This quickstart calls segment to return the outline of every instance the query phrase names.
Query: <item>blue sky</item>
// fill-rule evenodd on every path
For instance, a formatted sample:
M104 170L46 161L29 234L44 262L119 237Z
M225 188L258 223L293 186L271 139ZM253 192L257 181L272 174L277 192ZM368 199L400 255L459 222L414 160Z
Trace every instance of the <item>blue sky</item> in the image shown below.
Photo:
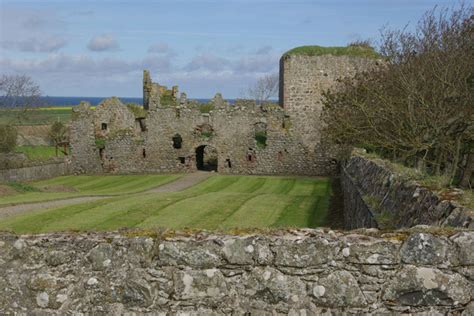
M208 98L220 91L225 98L241 97L250 85L260 77L278 71L278 62L282 53L296 46L307 45L340 46L357 39L377 39L382 26L400 28L409 23L411 28L425 11L436 5L449 6L456 1L402 0L336 0L314 1L224 0L175 0L161 1L123 0L119 1L99 0L14 1L0 0L0 74L20 73L30 75L40 86L44 95L61 96L109 96L136 97L142 95L142 70L150 69L153 80L166 85L177 85L192 98Z

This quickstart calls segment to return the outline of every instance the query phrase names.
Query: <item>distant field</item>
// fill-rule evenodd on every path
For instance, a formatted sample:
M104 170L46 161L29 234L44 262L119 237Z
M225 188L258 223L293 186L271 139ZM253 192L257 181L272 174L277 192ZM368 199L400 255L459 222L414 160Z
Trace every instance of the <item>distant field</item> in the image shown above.
M175 176L144 176L148 177L164 177L145 180L143 176L96 176L90 177L82 176L62 177L32 184L38 188L73 188L79 192L31 192L0 198L0 204L38 201L44 199L84 194L118 194L120 195L95 201L18 215L4 220L0 224L0 229L26 233L34 233L67 230L110 230L126 227L154 228L159 227L173 228L177 229L186 227L207 229L286 227L313 227L325 225L330 195L330 180L323 178L276 177L250 176L227 176L215 175L201 183L181 192L161 193L129 193L142 191L170 180Z
M4 109L0 110L0 124L25 125L49 125L57 121L60 121L64 123L68 123L71 118L71 107L48 107L46 108L38 108L31 110L24 111L22 110L6 110Z
M50 159L48 158L56 157L56 150L54 146L19 146L14 150L17 152L25 153L29 160L38 161L42 161ZM60 147L58 150L58 157L62 157L64 156L62 152Z

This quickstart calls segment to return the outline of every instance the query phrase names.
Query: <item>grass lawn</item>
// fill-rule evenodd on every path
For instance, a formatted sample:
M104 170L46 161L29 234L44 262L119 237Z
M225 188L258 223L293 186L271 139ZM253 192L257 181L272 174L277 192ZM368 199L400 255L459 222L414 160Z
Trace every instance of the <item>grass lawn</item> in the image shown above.
M330 180L325 178L278 177L260 176L230 176L216 175L184 191L167 193L146 193L124 194L95 201L23 214L3 220L0 224L0 230L11 230L21 233L35 233L68 230L112 230L124 227L155 228L160 227L177 229L181 228L216 229L286 227L315 227L325 225L330 195ZM142 191L148 181L131 183L130 175L116 180L114 185L100 176L93 177L87 182L85 177L63 177L37 183L36 186L53 185L64 185L73 186L82 192L111 193Z
M35 182L24 185L20 185L16 183L9 184L20 193L0 197L0 206L4 205L38 202L72 197L100 195L119 195L136 193L145 191L177 179L181 176L179 175L132 175L114 176L116 175L98 176L64 176L42 181Z
M54 146L17 146L15 150L17 152L25 153L29 160L38 161L42 161L50 159L48 158L56 157L56 150ZM62 148L58 148L58 157L63 157L64 155L61 151Z

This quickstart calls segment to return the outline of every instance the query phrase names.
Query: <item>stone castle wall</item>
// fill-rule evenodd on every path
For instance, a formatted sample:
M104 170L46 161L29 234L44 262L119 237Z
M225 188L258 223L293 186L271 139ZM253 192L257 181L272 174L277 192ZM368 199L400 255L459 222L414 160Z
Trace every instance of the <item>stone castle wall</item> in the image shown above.
M182 99L172 106L160 104L160 86L149 79L149 74L145 71L144 80L144 107L147 113L142 117L134 119L131 112L116 98L109 99L93 110L84 105L75 110L71 127L71 146L76 172L116 172L125 173L194 171L197 167L197 149L202 146L213 147L217 152L218 172L230 174L281 174L326 175L335 172L335 162L327 159L324 151L312 151L303 142L301 129L294 121L296 116L290 116L280 107L273 105L265 105L257 107L254 103L243 102L233 105L228 104L218 94L213 100L213 109L208 113L202 113L197 106ZM266 135L265 145L257 144L256 133L263 130ZM173 140L176 135L181 138L180 147L175 147Z
M394 173L381 159L370 159L362 155L354 154L341 169L341 181L344 198L344 209L345 225L347 229L366 227L396 228L411 227L417 225L449 226L474 228L474 212L462 206L453 199L456 192L449 194L444 198L440 195L414 181L409 180L401 174Z
M409 313L470 315L474 310L474 233L466 231L443 233L432 232L419 228L406 232L381 233L375 230L342 233L318 229L297 230L276 232L270 235L214 235L203 232L194 235L178 234L167 234L156 237L127 237L137 232L124 233L54 234L16 236L4 233L0 235L0 315L37 315L91 314L98 315L138 314L221 315L284 315L387 314Z
M290 116L294 118L294 123L297 127L298 134L300 135L303 143L310 151L320 152L329 156L330 160L330 152L321 136L322 123L320 117L323 108L322 99L323 92L334 87L339 79L346 77L352 77L358 72L365 71L378 65L379 61L373 59L354 56L337 56L329 55L313 56L285 54L280 61L280 94L279 96L280 104Z
M186 102L185 94L177 98L177 86L170 90L152 81L148 71L144 72L143 86L145 115L134 122L130 112L116 99L111 99L98 106L95 111L83 107L73 118L71 146L77 149L72 152L77 172L117 172L122 173L139 172L188 172L196 170L197 150L201 145L217 150L218 172L230 174L273 174L330 175L336 173L335 152L320 136L321 97L322 91L335 85L338 77L350 76L373 65L374 60L344 56L283 56L281 63L281 92L282 107L271 105L258 107L253 103L244 102L234 105L226 103L219 94L213 99L214 110L203 114L195 104ZM255 135L262 127L266 133L266 146L258 146ZM182 138L182 146L176 149L172 140L177 135ZM162 104L161 99L163 92L173 104ZM97 146L98 137L107 142L104 147ZM213 133L202 133L203 129ZM103 124L108 125L104 131Z

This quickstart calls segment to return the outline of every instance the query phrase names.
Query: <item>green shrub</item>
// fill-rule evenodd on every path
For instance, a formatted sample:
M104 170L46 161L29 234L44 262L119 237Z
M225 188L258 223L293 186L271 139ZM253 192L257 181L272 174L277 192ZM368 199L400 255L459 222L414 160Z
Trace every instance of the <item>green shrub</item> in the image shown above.
M144 118L147 116L147 112L143 107L138 104L134 103L127 103L126 105L129 110L134 114L135 118Z
M211 112L215 108L213 104L209 103L205 104L201 104L199 105L199 109L201 113L207 113Z
M95 142L96 147L100 149L105 148L106 141L104 140L106 139L104 139L98 138L100 139L96 139Z
M168 94L162 94L160 97L160 105L163 106L172 106L176 105L176 100L172 95Z
M31 185L24 183L12 181L7 183L7 185L19 192L36 192L40 191L39 189Z
M15 127L8 125L0 125L0 152L6 153L11 152L15 149L16 145L17 137L17 131Z
M357 45L353 45L345 47L326 47L314 45L312 46L303 46L294 48L284 54L284 56L296 55L317 56L325 55L344 56L342 55L372 58L376 59L381 57L372 47L369 47Z
M266 146L267 136L265 132L257 132L255 133L255 137L256 143L258 148L265 148Z
M212 131L203 131L202 133L201 131L201 136L204 138L208 138L212 137Z

